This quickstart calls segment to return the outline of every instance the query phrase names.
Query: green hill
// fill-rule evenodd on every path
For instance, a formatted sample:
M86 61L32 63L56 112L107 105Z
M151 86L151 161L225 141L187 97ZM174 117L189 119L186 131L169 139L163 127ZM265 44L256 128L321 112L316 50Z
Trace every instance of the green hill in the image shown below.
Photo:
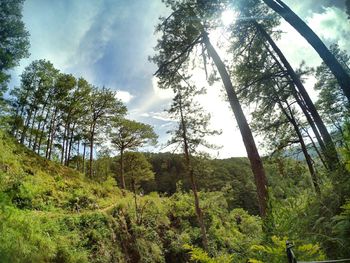
M39 157L1 132L0 137L0 167L1 197L0 234L0 262L186 262L189 258L185 244L196 245L200 244L200 235L195 216L191 194L179 193L167 198L154 193L142 197L137 196L137 209L135 209L135 201L132 195L128 192L123 195L112 178L100 183L86 178L80 173ZM213 237L211 246L221 253L239 250L248 251L251 244L259 243L261 236L261 224L259 218L252 216L240 209L229 212L225 200L220 193L202 193L203 205L209 226L209 234ZM238 215L243 219L241 224L249 229L249 233L240 232L239 227L235 219ZM223 224L220 218L232 218Z
M127 191L123 192L117 187L114 179L110 177L101 182L87 178L79 172L42 158L16 142L4 133L0 132L0 246L0 262L120 262L230 262L245 262L250 258L265 258L269 263L269 258L280 260L285 257L285 238L272 237L273 244L263 246L265 238L262 229L262 222L260 218L250 214L241 208L243 197L238 195L240 191L250 191L251 179L245 178L244 168L229 164L229 160L212 160L220 165L199 180L202 190L199 194L206 224L210 250L208 254L199 248L201 244L201 236L194 209L192 194L179 188L170 196L151 192L143 196L135 196ZM323 258L318 246L310 246L306 248L301 246L303 258ZM222 171L223 177L210 186L205 183L219 173L215 169L219 166L223 169L235 171L231 175ZM215 191L223 181L234 178L231 187L225 186L219 191ZM234 190L230 189L235 185L240 185ZM271 256L268 251L274 251Z

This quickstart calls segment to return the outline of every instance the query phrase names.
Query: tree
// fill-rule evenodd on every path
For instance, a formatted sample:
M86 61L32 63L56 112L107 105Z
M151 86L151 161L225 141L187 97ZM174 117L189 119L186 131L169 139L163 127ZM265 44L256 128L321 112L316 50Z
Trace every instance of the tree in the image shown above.
M185 160L186 173L189 178L194 198L195 209L198 221L201 231L203 248L208 252L208 244L206 227L205 226L203 212L200 206L196 179L194 173L194 167L192 157L197 151L198 146L204 146L208 148L215 148L215 146L210 144L205 140L205 136L210 135L216 135L220 132L209 129L209 125L210 115L204 113L203 108L195 101L195 97L203 92L203 90L196 90L195 86L189 84L187 80L189 78L182 77L179 73L179 77L174 82L172 87L175 94L172 105L168 111L172 117L176 119L178 123L178 127L171 132L172 136L168 143L169 145L173 144L180 145L184 154Z
M0 107L3 103L3 94L6 90L6 85L8 81L10 76L7 72L10 69L18 65L19 60L29 56L29 35L22 20L22 9L24 0L4 0L0 2L0 44L0 62Z
M138 192L142 182L146 182L154 179L154 173L151 165L143 154L138 152L125 152L123 157L125 182L129 189L133 192L135 209L136 217L136 222L141 225L142 221L142 208L138 206L137 197L137 192Z
M335 147L332 139L328 131L315 106L308 94L300 78L291 66L290 64L276 44L262 26L255 21L254 20L254 24L257 29L267 41L274 51L283 65L279 64L281 70L285 70L290 77L292 81L297 89L293 89L291 92L302 110L310 125L315 135L327 161L328 167L332 170L336 169L339 165L339 161ZM279 61L271 54L277 64ZM318 135L320 134L322 138Z
M60 131L60 127L63 125L64 111L67 99L69 95L74 88L76 83L75 77L69 74L60 73L56 81L54 86L54 90L52 98L52 104L49 111L51 111L47 133L46 150L45 157L51 160L52 155L54 146ZM64 144L62 143L59 145L61 146Z
M317 102L317 106L326 122L333 130L339 132L342 136L344 135L343 126L349 113L349 104L337 81L325 63L324 62L316 68L315 75L317 81L315 85L315 89L319 90L319 94ZM331 45L331 51L347 70L350 75L350 68L347 66L350 60L350 58L345 51L341 51L338 45Z
M215 28L215 19L222 6L220 1L182 1L165 1L175 11L168 17L163 19L157 28L157 32L163 32L157 46L158 54L153 57L153 61L157 63L159 67L156 74L160 80L159 85L165 88L169 86L180 68L185 69L192 51L194 50L196 46L201 45L202 49L203 60L206 68L206 51L213 60L217 70L218 70L229 100L230 105L233 111L242 136L256 181L261 216L265 216L266 212L268 195L267 188L267 181L262 162L249 126L242 109L234 89L228 72L225 65L210 42L207 31L212 28ZM206 19L210 16L210 20Z
M242 83L244 87L242 89L244 94L250 93L257 94L256 90L262 90L258 86L272 78L277 78L281 81L290 83L288 88L289 92L289 96L292 96L301 109L311 128L316 138L327 165L330 170L336 170L339 166L339 161L333 141L327 129L314 104L310 98L304 86L301 74L294 70L287 59L272 38L280 38L280 33L273 30L279 23L278 17L266 6L256 1L235 1L234 5L237 15L237 19L231 29L232 48L236 57L241 57L246 56L245 60L237 59L235 64L239 64L242 69L240 71L236 71L236 75L244 73L246 78ZM255 76L251 73L245 73L243 71L250 71L252 65L261 67L255 71ZM268 15L269 19L260 19L257 21L255 17L263 17ZM268 70L271 66L271 69L275 67L274 72ZM255 86L255 88L249 87L249 85ZM265 70L265 74L260 73ZM254 102L254 99L249 100Z
M323 60L324 62L329 68L336 78L338 82L340 87L343 91L348 100L350 101L350 76L345 69L341 64L325 45L322 41L306 23L298 16L284 3L280 0L263 0L268 6L281 16L303 36L315 50Z
M298 115L298 113L292 105L297 101L301 101L289 73L277 57L275 53L270 50L270 45L274 46L274 51L280 55L293 73L301 85L301 81L284 57L264 28L253 19L240 19L241 17L249 17L253 14L247 13L251 10L255 13L259 12L264 13L260 6L253 5L253 8L244 2L240 8L240 12L237 21L233 28L233 38L234 54L237 58L236 62L233 66L236 79L237 85L243 87L240 91L240 99L248 105L257 104L252 114L256 132L263 134L265 138L264 142L272 149L273 153L282 151L291 145L299 144L303 153L308 166L314 187L318 194L320 191L317 178L312 159L308 152L307 145L304 138L303 123ZM269 20L264 24L268 28L277 23Z
M89 174L92 178L93 166L93 158L94 144L98 130L103 127L110 121L112 117L117 118L122 116L126 113L126 108L120 100L116 99L114 92L110 90L105 88L100 89L93 87L91 95L89 99L89 111L90 115L88 119L89 130L90 154L90 163Z
M12 133L14 135L21 133L19 138L22 144L26 141L31 148L33 142L37 136L33 137L33 133L38 133L41 129L41 122L37 119L45 119L44 115L48 112L46 108L50 105L53 95L54 87L58 74L58 70L54 68L54 67L50 61L42 60L35 60L28 66L25 69L21 75L21 86L12 90L11 94L13 97L12 105L14 108L13 124ZM38 124L37 129L34 129L37 122Z
M154 132L152 126L135 121L131 120L115 118L114 119L111 124L110 131L109 131L112 144L119 151L120 155L119 161L120 163L120 177L121 187L126 190L126 184L124 174L124 152L127 150L135 150L139 147L143 146L147 144L156 144L157 136Z

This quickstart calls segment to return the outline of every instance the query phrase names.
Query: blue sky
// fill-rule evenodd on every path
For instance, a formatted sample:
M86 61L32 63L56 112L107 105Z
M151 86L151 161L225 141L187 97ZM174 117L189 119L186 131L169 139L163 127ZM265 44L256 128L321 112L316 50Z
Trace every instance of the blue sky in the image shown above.
M119 96L128 106L130 118L151 124L155 127L155 131L160 135L160 143L166 143L166 131L172 126L164 112L171 99L171 92L159 90L153 77L156 67L148 61L147 56L152 55L156 40L154 33L154 28L158 21L158 16L166 16L169 12L159 0L26 0L23 12L23 19L30 33L31 55L29 59L22 60L19 67L13 69L10 87L19 84L19 76L22 70L32 61L36 59L46 59L51 61L55 67L66 73L71 73L78 77L83 77L93 84L99 86L104 86L119 91ZM342 48L350 50L350 43L348 39L350 32L350 23L346 18L343 0L306 0L296 4L296 1L286 0L287 4L309 23L312 28L328 43L338 42ZM219 90L208 90L208 97L203 97L201 101L211 114L213 124L217 128L223 130L223 136L209 139L223 146L222 150L213 154L220 157L246 156L242 141L231 112ZM279 43L281 47L294 66L298 65L303 58L309 66L317 66L321 61L308 45L284 22L281 27L285 33ZM198 73L198 81L205 78ZM312 86L313 80L309 79L309 86Z

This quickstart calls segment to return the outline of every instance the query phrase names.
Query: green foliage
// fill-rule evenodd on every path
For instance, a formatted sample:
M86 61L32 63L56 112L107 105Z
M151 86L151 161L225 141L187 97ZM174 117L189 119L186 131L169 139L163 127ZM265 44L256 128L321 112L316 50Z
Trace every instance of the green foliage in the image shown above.
M22 20L22 9L24 0L18 0L10 1L6 0L0 2L0 15L1 13L0 26L1 29L0 34L0 62L0 111L4 109L4 101L3 94L6 90L7 82L9 81L10 75L8 74L8 70L18 65L19 60L29 56L29 34Z
M213 258L209 257L207 253L203 250L199 248L194 247L189 245L183 245L184 249L189 250L190 257L190 261L192 262L203 263L232 263L233 261L233 256L231 255L223 255Z
M209 240L209 251L205 253L201 248L201 234L193 204L193 196L183 188L178 188L176 193L169 197L165 197L153 192L143 196L138 196L135 204L134 195L127 191L122 194L112 177L107 177L106 181L97 182L86 178L81 174L69 168L57 165L34 154L2 132L0 132L0 180L1 184L0 199L0 262L109 262L113 260L124 262L129 258L138 259L142 262L246 262L249 257L259 262L283 262L285 258L285 238L277 237L287 237L296 244L294 250L299 260L315 260L325 258L324 251L332 258L348 256L349 234L349 201L344 205L341 213L337 210L340 200L329 181L325 181L322 191L322 196L318 198L312 194L307 186L307 175L298 162L269 160L266 165L272 187L271 198L272 213L268 220L272 221L272 232L268 234L272 240L263 233L261 219L248 213L238 206L245 198L237 194L252 183L252 177L246 178L249 167L245 159L212 160L207 168L211 171L201 181L202 188L209 191L199 193ZM164 155L165 159L153 156L160 166L166 164L170 156ZM232 186L212 191L228 181L233 181ZM219 175L221 170L226 175L216 181L211 173ZM181 171L181 162L172 164ZM170 166L160 170L165 172Z
M316 104L324 120L332 129L336 131L341 132L344 123L349 113L348 101L337 80L326 64L323 61L322 64L316 68L315 72L315 76L317 80L315 87L316 90L319 90L319 96ZM350 58L346 51L340 49L337 44L330 45L330 50L337 59L346 70L348 74L350 74L350 70L348 66Z
M256 254L256 259L251 262L263 262L274 263L287 262L286 248L286 244L287 238L280 238L272 235L271 241L271 245L255 245L251 247L252 251ZM298 261L301 260L308 261L312 260L313 261L324 260L325 256L322 251L318 245L308 244L301 244L293 247L293 251Z
M350 245L350 202L349 200L340 208L342 208L342 212L338 215L336 215L333 219L333 225L332 229L338 238L339 245L341 254L344 257L349 257L350 255L349 249Z
M154 179L154 174L151 165L143 154L138 152L126 152L124 155L124 170L125 174L124 174L127 187L131 190L135 187L134 190L138 190L142 183L149 181ZM120 163L119 160L120 156L117 160L118 165ZM120 167L117 168L120 170Z

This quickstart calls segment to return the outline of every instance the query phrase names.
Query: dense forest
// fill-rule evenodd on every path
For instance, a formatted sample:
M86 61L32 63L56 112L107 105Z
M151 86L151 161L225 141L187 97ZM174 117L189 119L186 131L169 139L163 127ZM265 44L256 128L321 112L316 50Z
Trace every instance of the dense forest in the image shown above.
M148 60L158 68L154 73L161 89L172 90L173 97L165 111L175 125L169 126L168 139L159 152L155 146L159 143L155 127L131 118L127 107L112 87L96 86L81 76L63 72L46 58L34 60L25 67L19 77L20 85L11 87L11 70L20 64L21 59L30 57L29 33L22 19L24 0L2 0L0 7L0 262L192 262L221 263L238 262L293 263L292 251L297 259L310 262L350 258L350 133L349 110L350 88L350 54L337 43L328 45L288 6L280 0L162 0L168 15L161 14L154 33L158 40ZM210 150L220 151L221 145L214 144L207 138L221 135L222 131L211 124L211 115L197 98L217 87L223 87L223 102L232 113L243 141L247 157L215 158L210 155ZM279 40L285 36L278 26L287 22L308 42L310 52L316 52L322 61L317 67L310 67L306 61L296 68L279 45ZM202 70L207 86L197 85L194 74ZM223 23L222 16L228 9L234 18L229 24ZM217 34L225 35L225 43L216 44L214 39ZM346 0L344 6L350 23L350 1ZM308 78L315 79L313 88L309 86ZM316 98L309 93L312 88L318 92Z

